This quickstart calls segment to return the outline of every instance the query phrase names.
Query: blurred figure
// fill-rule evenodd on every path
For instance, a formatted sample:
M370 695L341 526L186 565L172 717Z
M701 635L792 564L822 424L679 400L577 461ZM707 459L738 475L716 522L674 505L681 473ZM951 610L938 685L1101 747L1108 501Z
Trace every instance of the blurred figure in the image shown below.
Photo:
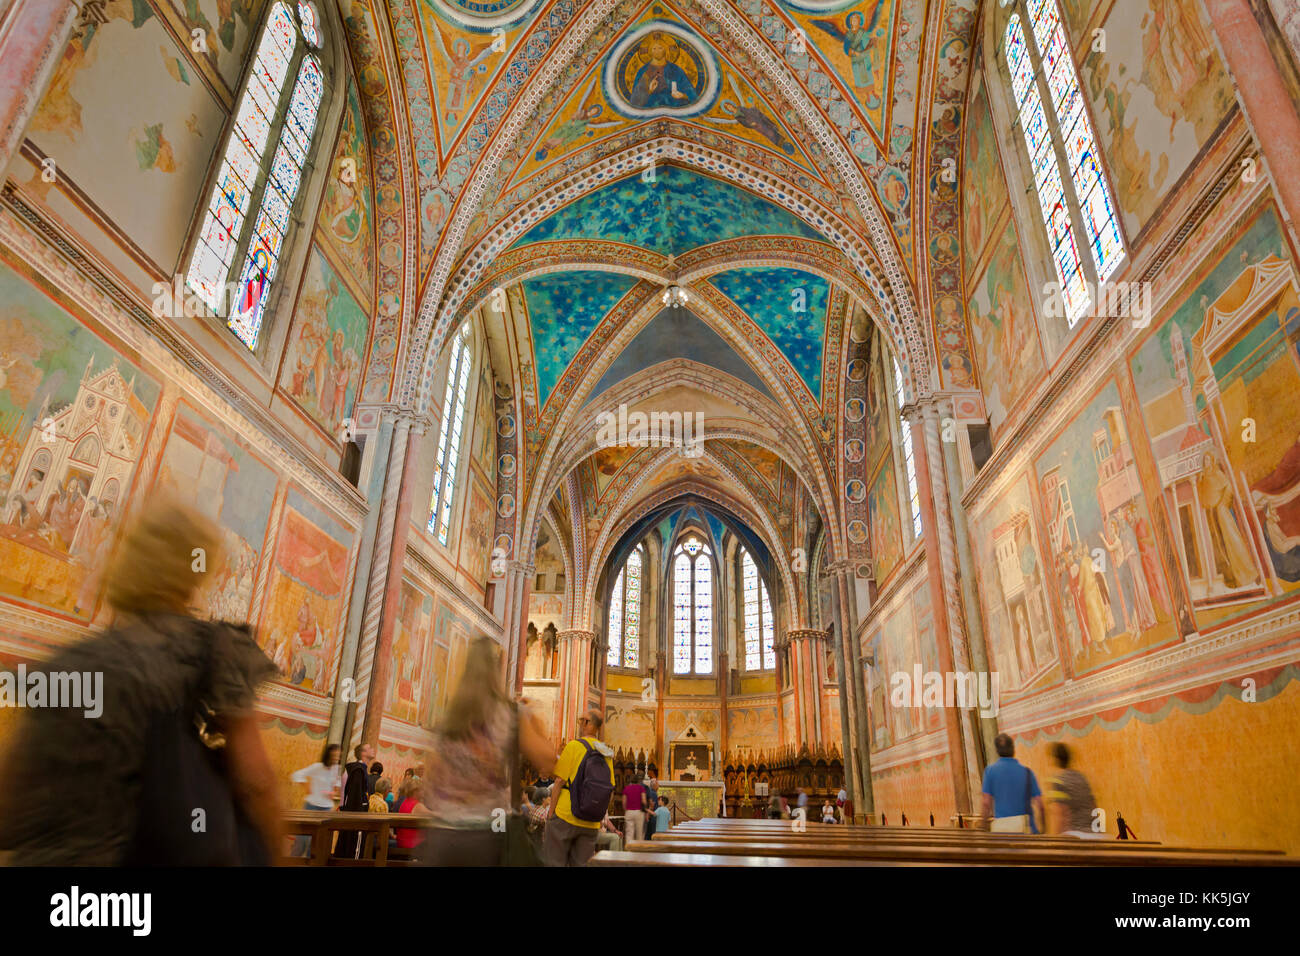
M22 865L229 865L271 862L281 850L278 788L253 715L257 687L278 673L244 625L198 620L189 605L221 562L220 532L206 517L166 498L151 502L122 536L105 574L106 598L116 615L110 629L55 654L43 670L103 680L97 718L78 707L28 709L16 733L9 766L42 768L18 786L0 791L0 850L12 851L11 862ZM192 828L194 806L207 809L207 832L197 835Z
M1058 741L1050 749L1052 758L1058 770L1047 782L1047 788L1044 795L1047 807L1047 832L1088 839L1105 838L1106 832L1092 832L1093 811L1096 806L1089 782L1081 772L1070 768L1071 754L1070 747Z
M554 761L553 752L534 716L509 700L504 691L498 645L487 636L479 636L469 646L464 673L436 729L429 793L437 826L431 837L430 864L445 866L489 866L502 864L507 846L501 819L513 806L512 785L520 776L517 755L522 754L539 772L549 772Z
M822 809L822 823L833 824L837 822L835 806L827 799L824 803Z
M291 783L308 784L308 793L302 809L318 811L332 811L340 799L343 777L343 770L341 764L341 745L335 743L324 746L320 760L310 766L294 772L290 777ZM290 854L295 857L306 857L311 855L311 837L303 833L296 837Z
M1035 833L1041 832L1034 815L1041 819L1043 812L1042 794L1032 770L1020 764L1014 757L1014 741L1006 734L998 734L993 742L1000 759L987 767L984 774L982 808L991 832L1012 832Z
M773 794L769 800L767 814L768 819L782 819L782 807L779 795Z

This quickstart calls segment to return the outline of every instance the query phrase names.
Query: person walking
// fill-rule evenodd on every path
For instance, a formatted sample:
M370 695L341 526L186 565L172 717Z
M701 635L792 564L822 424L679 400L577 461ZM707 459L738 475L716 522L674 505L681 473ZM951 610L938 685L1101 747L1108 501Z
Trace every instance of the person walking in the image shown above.
M294 772L290 777L291 783L308 784L308 792L302 809L324 812L333 811L341 797L343 782L343 770L341 764L342 747L338 744L327 744L323 750L320 760L310 766ZM295 839L290 855L296 857L306 857L311 855L312 836L299 834Z
M993 742L1000 759L987 767L984 773L982 807L991 832L1010 832L1038 833L1042 830L1035 818L1042 819L1043 813L1042 793L1032 771L1014 759L1014 741L1006 734L998 734Z
M1091 787L1086 777L1076 769L1070 767L1072 754L1069 747L1062 742L1056 742L1049 750L1057 770L1047 781L1044 797L1047 809L1047 832L1087 839L1104 839L1107 835L1103 828L1099 833L1093 830L1094 811L1096 804Z
M81 697L96 710L43 706L22 711L7 755L10 768L41 768L39 773L22 772L22 784L0 788L0 847L16 866L76 866L268 864L283 852L281 806L276 776L263 745L254 706L260 684L275 677L278 669L258 646L249 626L198 619L190 609L200 591L223 566L222 532L204 515L171 499L155 495L127 527L104 574L105 597L115 616L111 627L59 651L41 669L53 675L96 675ZM193 830L195 806L206 810L206 828L201 835ZM195 571L195 555L204 554L206 570ZM212 755L221 756L214 775Z
M513 703L504 692L499 645L484 635L472 641L466 659L465 670L436 729L431 767L432 779L426 788L437 825L430 837L430 863L441 866L495 866L505 862L507 821L501 815L513 813L515 783L521 779L518 757L522 755L538 772L547 773L554 761L554 753L535 717L524 703Z
M598 739L604 719L599 710L592 709L577 718L579 737L568 742L554 768L555 781L551 793L550 818L547 824L543 847L543 861L548 866L584 866L595 852L596 835L606 814L614 790L613 750Z

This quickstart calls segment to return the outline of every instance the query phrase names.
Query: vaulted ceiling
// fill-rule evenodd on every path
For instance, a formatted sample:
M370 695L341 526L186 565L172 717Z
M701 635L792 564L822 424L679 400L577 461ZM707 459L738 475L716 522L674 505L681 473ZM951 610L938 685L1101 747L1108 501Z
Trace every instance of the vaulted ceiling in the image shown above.
M977 0L346 0L342 3L366 109L376 177L381 302L365 397L425 406L447 333L478 312L494 341L499 395L510 395L519 416L517 502L497 525L525 558L543 520L555 527L568 556L575 601L594 598L587 585L627 529L686 493L740 520L775 555L806 544L800 536L824 527L834 553L846 557L842 446L845 367L864 327L875 324L898 357L909 397L952 385L942 370L963 364L966 330L951 266L922 249L956 230L955 188L939 171L956 152ZM662 448L598 449L595 436L600 415L622 404L634 409L699 412L707 423L704 453L692 459ZM685 307L666 307L661 295L669 285L686 290Z

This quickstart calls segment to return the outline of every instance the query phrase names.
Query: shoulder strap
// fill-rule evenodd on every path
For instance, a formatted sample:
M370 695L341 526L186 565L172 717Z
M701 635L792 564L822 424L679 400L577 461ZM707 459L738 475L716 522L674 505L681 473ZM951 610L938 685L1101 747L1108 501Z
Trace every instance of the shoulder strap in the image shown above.
M575 739L583 745L586 750L583 759L593 751L593 747L583 738L580 737ZM564 783L563 789L570 789L571 780L569 780Z

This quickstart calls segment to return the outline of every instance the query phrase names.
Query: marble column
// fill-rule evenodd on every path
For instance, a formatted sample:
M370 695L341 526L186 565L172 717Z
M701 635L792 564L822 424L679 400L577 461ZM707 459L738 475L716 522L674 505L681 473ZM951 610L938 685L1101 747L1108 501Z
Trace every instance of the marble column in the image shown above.
M405 408L388 408L384 414L393 419L393 430L373 544L373 557L369 571L356 666L356 698L364 704L353 720L353 732L360 740L377 745L390 672L392 635L400 609L400 590L412 508L411 490L417 478L415 470L419 461L414 449L429 425L428 419Z
M859 642L857 636L858 615L854 598L853 568L848 561L837 561L828 565L826 570L833 580L833 605L838 633L841 701L841 711L845 718L843 731L846 787L854 803L855 815L874 817L874 800L871 776L868 706Z
M503 613L503 637L507 684L516 696L522 693L527 649L528 604L535 573L535 566L512 559L507 563L503 586L504 590Z
M94 23L94 15L88 12L80 17L78 4L65 0L13 0L6 6L0 5L0 137L0 179L22 141L23 135L50 82L72 34L80 22Z
M805 744L813 751L822 743L818 663L826 632L816 629L800 628L789 631L788 636L793 658L799 662L794 665L796 710L801 728L801 739L796 743Z
M916 471L920 490L923 537L940 668L945 673L970 670L951 513L949 507L940 436L941 408L936 398L930 397L904 407L903 415L912 432ZM945 723L956 810L969 816L981 790L974 744L977 733L971 711L945 708Z
M597 636L593 630L566 629L558 632L561 660L562 687L560 724L561 740L566 741L575 736L577 730L576 717L587 710L588 688L590 681L590 665L592 648Z

